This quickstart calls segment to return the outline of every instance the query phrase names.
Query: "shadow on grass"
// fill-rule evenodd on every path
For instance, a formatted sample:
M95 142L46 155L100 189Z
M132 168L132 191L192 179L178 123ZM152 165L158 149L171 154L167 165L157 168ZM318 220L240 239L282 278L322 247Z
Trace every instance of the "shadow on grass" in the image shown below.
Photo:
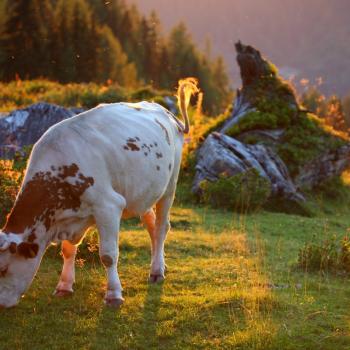
M163 292L163 283L155 285L153 284L148 284L144 305L141 322L141 326L139 336L135 340L134 348L148 348L146 349L154 348L159 349L159 339L157 335L157 331L159 319L158 314L160 309L161 303L161 299Z
M137 305L126 305L117 310L104 307L102 307L99 317L96 323L95 339L88 349L148 349L159 349L159 341L157 335L158 321L158 315L161 304L161 299L163 292L163 284L148 284L143 304Z

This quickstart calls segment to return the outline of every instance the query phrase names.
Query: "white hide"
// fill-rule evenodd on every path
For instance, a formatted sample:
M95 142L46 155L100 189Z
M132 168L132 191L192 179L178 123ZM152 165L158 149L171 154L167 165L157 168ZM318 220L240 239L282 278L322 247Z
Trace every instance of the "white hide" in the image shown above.
M8 307L15 305L30 283L39 265L46 248L50 243L64 239L74 244L80 243L86 229L97 221L97 217L121 216L125 217L142 216L152 210L153 206L162 198L167 196L171 199L166 204L166 211L171 205L180 166L183 138L179 125L171 114L161 106L155 103L142 102L136 104L126 103L105 104L61 122L50 128L34 146L22 188L39 172L52 171L52 167L68 166L74 163L79 167L79 173L94 179L94 184L87 189L81 197L81 204L78 210L59 210L55 212L55 222L47 233L42 222L35 223L36 241L40 246L38 256L33 259L28 259L5 252L0 254L0 269L8 266L9 271L5 278L0 278L0 306ZM106 266L110 289L106 294L106 300L122 300L120 283L116 268L116 262L113 257L113 267ZM100 255L106 252L110 255L118 257L115 245L115 232L108 233L108 218L105 223L100 221L99 231L103 231L106 224L106 233L100 234ZM68 289L72 289L73 278L72 261L67 259L58 288L64 284L64 277L72 281ZM164 273L163 242L153 261L153 269ZM168 225L167 212L159 225L164 241ZM18 241L24 240L33 227L28 227L23 234L6 234ZM129 139L137 140L137 151L127 146ZM73 177L65 180L74 184L77 179ZM119 230L119 221L110 225ZM115 214L110 212L116 209ZM65 274L66 269L71 271Z
M80 219L88 217L91 213L91 206L109 193L116 192L125 199L126 205L123 216L140 216L149 210L165 192L170 183L176 183L180 164L183 141L183 134L179 131L176 123L161 105L154 103L142 102L133 104L127 103L104 104L67 120L60 122L47 131L35 146L26 177L25 182L29 181L34 174L39 171L45 171L52 166L67 165L74 163L78 165L80 172L89 177L93 177L95 184L84 193L82 207L78 214L73 212L65 215L65 220L72 217ZM141 140L136 143L141 146L139 151L133 151L124 149L129 138L135 139L137 137ZM158 121L166 128L169 138L169 145L166 138L166 133L157 122ZM158 159L156 153L161 153L162 157ZM144 143L150 148L141 148Z

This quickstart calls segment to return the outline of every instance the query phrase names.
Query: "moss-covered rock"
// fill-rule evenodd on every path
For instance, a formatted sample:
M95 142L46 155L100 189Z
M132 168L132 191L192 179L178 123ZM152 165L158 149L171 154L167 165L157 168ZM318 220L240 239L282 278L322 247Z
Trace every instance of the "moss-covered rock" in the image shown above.
M350 164L350 140L348 136L336 131L324 123L322 119L308 112L299 105L292 86L281 78L276 67L261 56L260 52L252 47L238 43L236 46L243 85L237 92L231 117L226 120L221 128L209 135L197 154L196 174L193 184L193 190L204 202L216 207L224 207L233 209L263 206L268 209L310 216L312 212L301 189L314 188L329 178L339 176Z
M326 152L333 152L342 146L346 145L348 141L347 137L332 130L327 129L321 119L314 115L309 113L300 113L297 123L294 123L287 127L284 135L277 147L277 152L288 167L290 173L293 177L297 176L301 168L310 161L319 157Z
M271 130L284 129L283 135L278 142L272 143L267 139L256 134L247 138L247 143L252 144L260 143L272 146L287 166L292 177L296 176L306 163L320 156L326 152L331 152L349 143L349 137L325 125L322 119L313 114L306 112L298 103L293 87L279 76L277 68L262 56L257 49L237 43L238 55L237 59L240 66L243 86L240 92L245 102L250 105L249 111L229 128L224 132L229 136L240 139L241 134L259 130Z

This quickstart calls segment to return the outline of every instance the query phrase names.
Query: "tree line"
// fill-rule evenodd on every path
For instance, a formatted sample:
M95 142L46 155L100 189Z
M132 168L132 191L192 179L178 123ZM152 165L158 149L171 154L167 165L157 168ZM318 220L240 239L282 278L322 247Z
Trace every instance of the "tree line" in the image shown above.
M158 89L173 89L179 79L188 76L194 76L198 78L204 94L204 109L212 113L217 113L227 104L230 93L229 78L222 57L211 57L210 50L200 50L194 43L185 25L181 23L174 27L168 35L163 34L158 15L154 11L148 16L141 15L135 5L127 5L124 0L103 1L99 0L0 0L0 80L9 81L18 78L23 79L46 78L64 83L71 82L101 82L112 81L126 87L136 87L147 83Z

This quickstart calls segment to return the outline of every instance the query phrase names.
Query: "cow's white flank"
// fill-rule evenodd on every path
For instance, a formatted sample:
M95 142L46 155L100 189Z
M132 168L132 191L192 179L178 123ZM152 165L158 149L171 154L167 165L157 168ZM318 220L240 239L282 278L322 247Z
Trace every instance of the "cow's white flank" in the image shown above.
M122 218L140 216L150 235L152 255L149 282L163 281L165 272L164 243L169 227L169 212L173 202L180 166L184 135L190 131L187 109L191 94L197 91L197 82L191 78L179 81L178 98L180 110L185 122L179 120L162 106L150 102L104 104L57 124L49 129L35 145L32 152L21 189L5 225L0 232L0 307L10 307L16 305L34 277L46 248L53 242L61 242L64 261L62 273L55 292L58 297L73 293L74 273L74 263L77 246L83 238L87 228L95 224L98 230L100 243L99 250L101 261L106 269L108 281L105 302L111 306L118 306L123 302L122 289L117 270L119 225Z

